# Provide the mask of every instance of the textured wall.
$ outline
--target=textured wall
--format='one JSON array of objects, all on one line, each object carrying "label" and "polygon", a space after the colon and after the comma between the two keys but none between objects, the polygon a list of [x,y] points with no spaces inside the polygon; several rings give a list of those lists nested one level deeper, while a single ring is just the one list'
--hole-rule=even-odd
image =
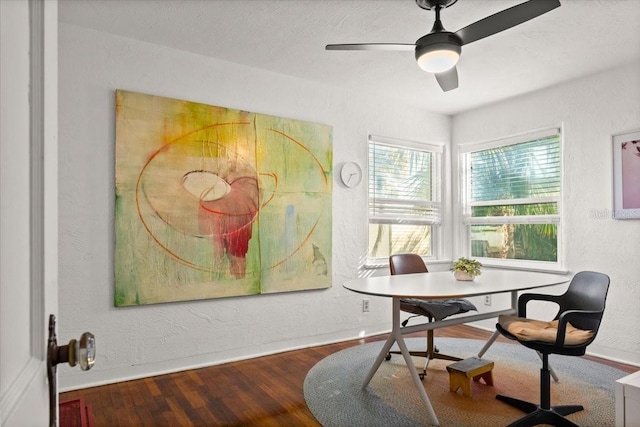
[{"label": "textured wall", "polygon": [[[563,126],[563,227],[561,231],[564,241],[563,253],[566,269],[574,273],[583,270],[593,270],[608,274],[611,280],[604,320],[598,338],[588,349],[592,353],[640,365],[640,311],[637,306],[640,301],[640,220],[612,220],[612,134],[640,129],[640,64],[636,63],[628,66],[455,116],[453,120],[453,153],[458,144],[497,139],[541,128]],[[486,326],[491,327],[492,322],[482,322]],[[454,181],[458,174],[453,170]]]},{"label": "textured wall", "polygon": [[371,298],[371,313],[361,313],[361,296],[345,290],[340,284],[363,273],[358,267],[366,254],[367,206],[366,182],[355,189],[346,189],[334,176],[333,223],[333,287],[325,290],[123,308],[113,308],[114,188],[114,90],[122,89],[333,125],[334,173],[346,161],[355,160],[366,167],[368,133],[428,142],[446,142],[450,140],[450,117],[396,105],[393,101],[368,96],[196,55],[101,33],[61,23],[59,46],[59,162],[60,170],[59,185],[60,233],[59,336],[63,341],[89,330],[96,334],[98,353],[95,367],[87,373],[62,367],[59,371],[59,384],[63,390],[239,359],[381,332],[389,330],[390,300]]},{"label": "textured wall", "polygon": [[[372,272],[357,269],[366,254],[366,185],[347,190],[334,177],[333,224],[333,287],[326,290],[124,308],[113,308],[114,92],[117,88],[329,124],[334,131],[334,173],[344,161],[355,160],[366,166],[367,133],[432,142],[450,141],[451,118],[402,106],[390,101],[127,39],[60,24],[59,93],[60,238],[59,335],[63,341],[89,329],[97,335],[98,357],[96,366],[90,372],[59,368],[61,390],[70,389],[249,357],[389,330],[390,301],[372,298],[371,313],[361,314],[361,296],[342,289],[344,280]],[[640,291],[638,255],[640,251],[640,221],[616,221],[597,214],[611,209],[611,134],[640,128],[640,68],[637,64],[462,114],[453,118],[453,142],[464,143],[502,137],[543,127],[563,125],[564,133],[564,227],[566,268],[572,271],[591,269],[608,273],[613,278],[607,310],[600,337],[591,347],[592,352],[640,364],[640,339],[638,330]],[[451,218],[444,218],[445,256],[452,257],[454,243]],[[456,199],[457,170],[453,170],[454,184],[446,183],[446,206]],[[494,297],[494,305],[505,302]]]}]

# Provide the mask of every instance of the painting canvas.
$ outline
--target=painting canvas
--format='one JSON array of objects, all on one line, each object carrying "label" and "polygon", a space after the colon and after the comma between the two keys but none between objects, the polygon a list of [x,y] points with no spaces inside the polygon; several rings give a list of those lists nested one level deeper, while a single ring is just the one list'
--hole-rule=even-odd
[{"label": "painting canvas", "polygon": [[116,94],[115,213],[115,306],[124,306],[326,288],[331,286],[332,230],[332,128],[327,125],[119,90]]},{"label": "painting canvas", "polygon": [[628,133],[613,136],[614,182],[614,217],[618,219],[640,219],[640,131]]}]

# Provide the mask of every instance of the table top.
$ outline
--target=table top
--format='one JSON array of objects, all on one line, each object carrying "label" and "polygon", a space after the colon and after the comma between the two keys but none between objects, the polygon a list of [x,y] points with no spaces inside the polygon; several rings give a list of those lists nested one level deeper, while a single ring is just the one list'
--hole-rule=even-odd
[{"label": "table top", "polygon": [[455,279],[452,272],[448,271],[371,277],[349,280],[342,285],[347,289],[363,294],[388,297],[408,297],[428,299],[439,299],[460,298],[531,289],[566,283],[570,281],[573,276],[538,272],[511,270],[483,270],[481,275],[476,277],[473,281],[459,281]]}]

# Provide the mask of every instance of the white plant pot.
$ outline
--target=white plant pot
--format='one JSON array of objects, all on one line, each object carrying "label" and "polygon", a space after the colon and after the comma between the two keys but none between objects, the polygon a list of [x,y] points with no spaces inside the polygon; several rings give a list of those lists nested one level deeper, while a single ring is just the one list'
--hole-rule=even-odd
[{"label": "white plant pot", "polygon": [[454,278],[455,276],[456,280],[463,281],[470,281],[474,280],[475,276],[473,276],[464,271],[454,271]]}]

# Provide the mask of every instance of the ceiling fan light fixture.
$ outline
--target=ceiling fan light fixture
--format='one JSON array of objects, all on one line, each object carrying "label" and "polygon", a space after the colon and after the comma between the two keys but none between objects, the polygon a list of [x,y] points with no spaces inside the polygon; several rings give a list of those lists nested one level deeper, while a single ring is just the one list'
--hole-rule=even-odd
[{"label": "ceiling fan light fixture", "polygon": [[430,73],[442,73],[454,67],[457,63],[460,57],[462,42],[460,38],[455,34],[447,31],[437,31],[426,35],[417,40],[415,46],[415,58],[420,68]]},{"label": "ceiling fan light fixture", "polygon": [[419,67],[425,71],[432,73],[440,73],[448,70],[454,67],[457,63],[460,57],[461,50],[459,46],[447,44],[433,44],[420,49],[416,48],[416,59]]}]

